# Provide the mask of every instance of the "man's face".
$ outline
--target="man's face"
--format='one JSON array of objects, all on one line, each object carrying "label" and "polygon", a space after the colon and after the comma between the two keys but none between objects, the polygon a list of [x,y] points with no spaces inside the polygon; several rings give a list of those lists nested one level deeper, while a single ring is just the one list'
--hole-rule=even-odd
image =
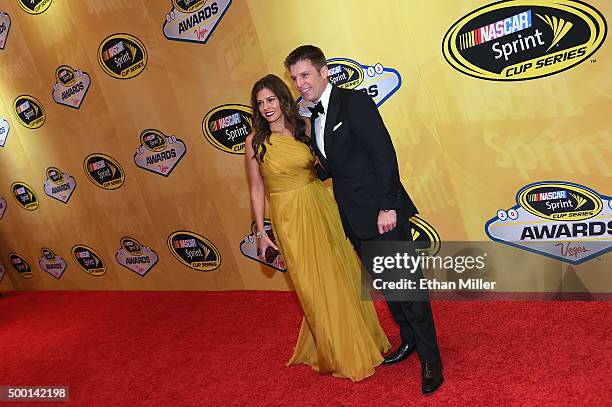
[{"label": "man's face", "polygon": [[295,86],[305,100],[313,103],[319,100],[328,82],[328,70],[327,66],[323,66],[320,71],[308,60],[300,60],[289,67],[290,75]]}]

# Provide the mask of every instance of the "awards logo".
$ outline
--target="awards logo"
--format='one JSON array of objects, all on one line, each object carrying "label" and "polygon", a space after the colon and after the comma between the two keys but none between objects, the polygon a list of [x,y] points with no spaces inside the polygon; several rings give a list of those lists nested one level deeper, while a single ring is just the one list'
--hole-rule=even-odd
[{"label": "awards logo", "polygon": [[55,102],[72,108],[79,109],[86,95],[91,83],[91,79],[88,73],[79,70],[75,70],[65,64],[56,69],[56,79],[57,81],[53,87],[52,96]]},{"label": "awards logo", "polygon": [[578,184],[560,181],[543,181],[527,185],[517,192],[516,205],[508,209],[500,209],[495,217],[489,220],[485,226],[486,233],[492,240],[572,264],[580,264],[612,250],[612,212],[612,197],[601,195],[589,188]]},{"label": "awards logo", "polygon": [[134,156],[134,161],[137,166],[144,169],[167,177],[178,164],[186,152],[186,147],[183,141],[173,136],[166,136],[161,131],[154,129],[147,129],[142,132],[140,136],[141,143]]},{"label": "awards logo", "polygon": [[192,42],[204,44],[206,43],[225,14],[231,3],[231,0],[218,0],[210,2],[205,0],[172,0],[172,9],[166,16],[166,20],[162,28],[164,36],[169,40]]},{"label": "awards logo", "polygon": [[0,11],[0,50],[3,50],[5,47],[11,24],[11,22],[10,15],[2,11]]},{"label": "awards logo", "polygon": [[143,277],[158,263],[158,257],[155,251],[146,246],[142,246],[137,240],[129,237],[123,237],[120,242],[121,246],[116,253],[116,258],[119,264],[127,268],[142,277]]},{"label": "awards logo", "polygon": [[76,183],[75,178],[55,167],[49,167],[46,171],[46,179],[44,183],[44,188],[45,194],[63,203],[67,203],[76,187]]},{"label": "awards logo", "polygon": [[48,273],[57,279],[60,279],[67,267],[67,263],[62,257],[58,256],[50,249],[46,248],[42,248],[41,251],[42,255],[39,261],[39,265],[42,270]]},{"label": "awards logo", "polygon": [[7,120],[3,118],[0,118],[0,147],[4,147],[10,130],[10,126]]}]

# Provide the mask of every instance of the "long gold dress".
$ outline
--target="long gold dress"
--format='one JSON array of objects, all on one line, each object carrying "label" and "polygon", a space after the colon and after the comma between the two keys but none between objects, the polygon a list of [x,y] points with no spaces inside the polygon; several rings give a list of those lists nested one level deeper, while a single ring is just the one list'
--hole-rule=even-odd
[{"label": "long gold dress", "polygon": [[294,353],[287,365],[304,363],[321,373],[328,373],[356,381],[366,378],[374,373],[374,368],[383,362],[381,352],[386,352],[391,346],[379,323],[372,300],[361,300],[359,259],[345,236],[336,204],[331,194],[317,178],[314,172],[314,158],[308,146],[291,137],[272,133],[261,168],[269,198],[272,226],[304,313],[301,328]]}]

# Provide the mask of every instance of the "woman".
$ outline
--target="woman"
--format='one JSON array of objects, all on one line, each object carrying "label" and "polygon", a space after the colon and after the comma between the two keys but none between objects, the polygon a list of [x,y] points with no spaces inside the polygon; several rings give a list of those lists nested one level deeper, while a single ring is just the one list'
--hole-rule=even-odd
[{"label": "woman", "polygon": [[253,130],[246,140],[245,155],[250,183],[251,200],[256,220],[258,247],[263,256],[267,250],[279,250],[264,231],[264,190],[269,194],[270,214],[273,229],[304,312],[304,316],[294,353],[287,365],[302,363],[308,364],[317,372],[329,372],[336,376],[358,381],[373,374],[375,369],[383,360],[381,353],[387,351],[390,345],[379,324],[372,301],[360,299],[360,265],[354,250],[345,236],[335,201],[314,173],[314,157],[310,150],[309,123],[298,115],[298,107],[285,83],[276,75],[267,75],[254,84],[251,96],[253,112]]}]

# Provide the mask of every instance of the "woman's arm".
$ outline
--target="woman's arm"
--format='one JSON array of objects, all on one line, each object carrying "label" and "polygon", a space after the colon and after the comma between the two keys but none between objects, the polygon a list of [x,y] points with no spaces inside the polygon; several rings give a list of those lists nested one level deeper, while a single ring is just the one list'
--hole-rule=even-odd
[{"label": "woman's arm", "polygon": [[263,177],[260,170],[259,163],[254,156],[254,151],[252,145],[253,135],[251,134],[247,136],[245,144],[245,157],[249,182],[251,203],[257,226],[257,231],[262,232],[264,231],[264,219],[265,197],[265,193]]},{"label": "woman's arm", "polygon": [[271,246],[278,251],[277,247],[265,234],[264,220],[265,202],[265,191],[263,177],[261,173],[259,163],[254,156],[254,151],[252,146],[253,134],[246,137],[245,148],[245,158],[249,183],[251,202],[252,207],[257,229],[258,236],[257,240],[260,251],[257,255],[262,255],[267,247]]}]

